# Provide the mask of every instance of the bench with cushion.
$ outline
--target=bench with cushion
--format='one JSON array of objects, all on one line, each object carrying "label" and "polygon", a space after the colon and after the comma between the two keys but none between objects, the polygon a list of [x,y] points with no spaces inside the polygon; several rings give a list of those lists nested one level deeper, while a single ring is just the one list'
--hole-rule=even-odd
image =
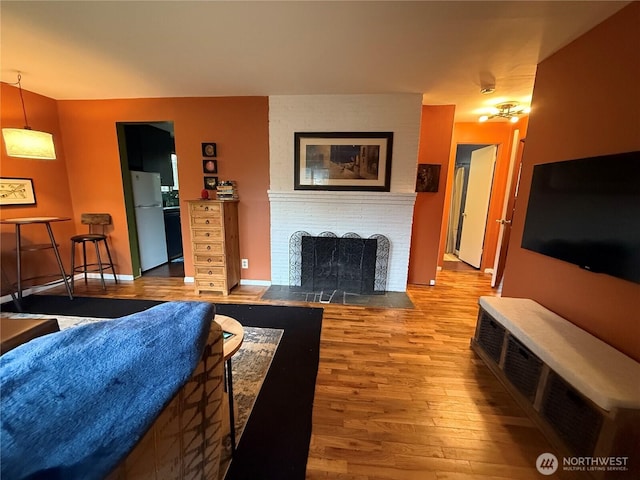
[{"label": "bench with cushion", "polygon": [[479,299],[479,315],[472,347],[537,423],[560,453],[571,456],[637,456],[640,439],[640,364],[631,358],[531,299],[494,297],[484,296]]}]

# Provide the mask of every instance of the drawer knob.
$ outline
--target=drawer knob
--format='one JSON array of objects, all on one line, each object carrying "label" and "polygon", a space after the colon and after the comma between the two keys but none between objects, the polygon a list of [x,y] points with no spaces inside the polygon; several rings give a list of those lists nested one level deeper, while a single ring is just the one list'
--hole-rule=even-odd
[{"label": "drawer knob", "polygon": [[210,233],[208,232],[206,232],[205,236],[208,237],[210,236]]},{"label": "drawer knob", "polygon": [[214,285],[214,283],[212,282],[210,282],[210,286],[213,287]]},{"label": "drawer knob", "polygon": [[207,207],[206,205],[204,208],[204,211],[208,211],[209,209],[208,205]]},{"label": "drawer knob", "polygon": [[213,261],[211,260],[213,259],[209,258],[208,257],[207,262],[211,263]]},{"label": "drawer knob", "polygon": [[211,222],[207,219],[205,222],[206,225],[207,223],[207,225]]},{"label": "drawer knob", "polygon": [[209,246],[208,244],[206,248],[208,249],[206,250],[208,250],[212,249],[211,248],[210,244]]},{"label": "drawer knob", "polygon": [[212,275],[212,271],[210,269],[208,272],[209,275]]}]

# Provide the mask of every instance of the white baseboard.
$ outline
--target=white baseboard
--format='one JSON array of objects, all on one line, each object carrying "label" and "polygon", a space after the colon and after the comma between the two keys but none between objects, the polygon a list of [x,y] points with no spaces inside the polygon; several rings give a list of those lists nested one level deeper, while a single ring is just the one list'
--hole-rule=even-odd
[{"label": "white baseboard", "polygon": [[[62,279],[42,285],[32,286],[23,290],[23,297],[44,291],[63,285]],[[259,280],[241,279],[240,284],[242,285],[255,286],[271,286],[271,282],[266,280]],[[117,281],[133,281],[134,279],[133,275],[116,274]],[[11,294],[0,296],[0,303],[4,303],[12,301]],[[74,282],[82,282],[85,276],[81,273],[74,275]],[[100,279],[99,273],[87,273],[87,277],[91,279]],[[184,277],[184,284],[194,284],[194,277]],[[114,279],[112,274],[105,274],[105,280]]]},{"label": "white baseboard", "polygon": [[485,268],[484,271],[484,273],[488,274],[492,274],[494,273],[494,269],[492,268]]},{"label": "white baseboard", "polygon": [[[116,273],[116,277],[118,281],[133,281],[134,279],[133,275],[117,274]],[[100,273],[87,273],[87,277],[93,279],[100,279]],[[74,276],[74,281],[84,280],[84,274],[80,273]],[[113,280],[113,274],[109,273],[105,273],[104,276],[105,280]]]},{"label": "white baseboard", "polygon": [[[64,284],[62,279],[45,284],[41,285],[35,285],[22,290],[22,296],[24,297],[54,288]],[[10,294],[0,297],[0,303],[12,301],[12,298]],[[13,294],[15,294],[17,299],[17,292]]]},{"label": "white baseboard", "polygon": [[[63,280],[61,279],[41,285],[30,286],[22,291],[22,296],[24,297],[64,285]],[[116,277],[118,281],[133,281],[134,279],[133,275],[127,275],[117,274]],[[0,296],[0,303],[8,302],[12,300],[11,294]],[[84,274],[80,273],[74,276],[74,282],[82,282],[84,279]],[[87,273],[87,278],[96,279],[100,279],[99,273]],[[114,279],[112,274],[105,274],[105,280]],[[15,294],[17,298],[17,293],[15,293]]]}]

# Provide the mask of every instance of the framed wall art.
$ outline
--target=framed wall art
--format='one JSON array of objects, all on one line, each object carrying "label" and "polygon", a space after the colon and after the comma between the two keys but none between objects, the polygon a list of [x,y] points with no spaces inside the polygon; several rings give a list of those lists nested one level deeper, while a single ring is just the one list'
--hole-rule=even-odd
[{"label": "framed wall art", "polygon": [[216,157],[217,155],[217,148],[216,143],[210,142],[204,142],[206,143],[202,143],[202,156],[207,157]]},{"label": "framed wall art", "polygon": [[218,172],[218,167],[217,160],[215,159],[206,159],[208,160],[203,160],[203,173],[208,174],[217,174]]},{"label": "framed wall art", "polygon": [[204,177],[204,188],[208,190],[215,190],[217,187],[218,181],[218,177]]},{"label": "framed wall art", "polygon": [[14,178],[2,177],[0,180],[0,206],[23,205],[35,205],[36,201],[32,178]]},{"label": "framed wall art", "polygon": [[418,164],[416,184],[416,192],[438,192],[439,181],[441,165],[437,164]]},{"label": "framed wall art", "polygon": [[370,132],[310,133],[296,132],[294,138],[294,189],[299,190],[345,190],[390,191],[391,166],[393,141],[393,132]]}]

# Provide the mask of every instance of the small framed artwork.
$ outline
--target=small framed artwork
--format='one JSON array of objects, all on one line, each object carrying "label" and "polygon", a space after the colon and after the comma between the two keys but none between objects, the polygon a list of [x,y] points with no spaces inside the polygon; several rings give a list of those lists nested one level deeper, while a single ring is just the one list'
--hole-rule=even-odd
[{"label": "small framed artwork", "polygon": [[441,165],[437,164],[419,164],[418,167],[416,183],[416,192],[438,192]]},{"label": "small framed artwork", "polygon": [[204,177],[204,188],[208,190],[215,190],[217,186],[218,182],[218,177],[216,176],[214,177]]},{"label": "small framed artwork", "polygon": [[217,155],[217,150],[216,143],[208,142],[204,142],[206,143],[202,143],[202,156],[207,157],[216,157]]},{"label": "small framed artwork", "polygon": [[35,205],[36,201],[32,178],[14,178],[4,177],[0,179],[0,206],[25,205]]},{"label": "small framed artwork", "polygon": [[294,137],[294,190],[331,190],[390,191],[393,132],[345,132],[331,133],[321,132],[313,133],[295,132]]},{"label": "small framed artwork", "polygon": [[215,159],[206,159],[208,160],[203,160],[203,173],[208,174],[217,174],[218,172],[218,167],[217,160]]}]

